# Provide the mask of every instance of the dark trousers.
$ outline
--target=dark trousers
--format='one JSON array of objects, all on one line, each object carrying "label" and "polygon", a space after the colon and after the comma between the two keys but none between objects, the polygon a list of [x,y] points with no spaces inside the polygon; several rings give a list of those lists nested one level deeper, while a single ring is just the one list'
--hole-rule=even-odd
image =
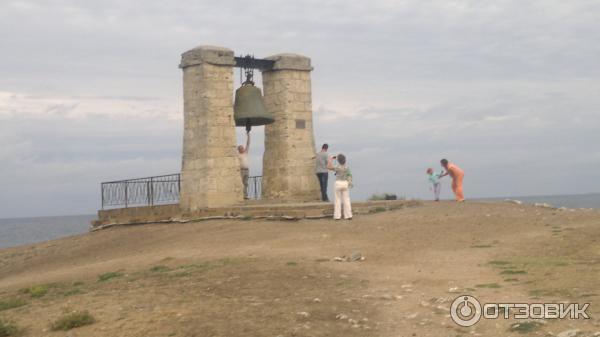
[{"label": "dark trousers", "polygon": [[328,177],[329,173],[316,173],[317,177],[319,181],[321,193],[322,201],[329,201],[327,194],[328,181]]}]

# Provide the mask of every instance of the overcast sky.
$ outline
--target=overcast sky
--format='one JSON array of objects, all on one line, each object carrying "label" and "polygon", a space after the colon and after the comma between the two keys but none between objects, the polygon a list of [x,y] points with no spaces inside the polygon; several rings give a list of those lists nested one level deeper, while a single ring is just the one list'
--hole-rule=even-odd
[{"label": "overcast sky", "polygon": [[[423,198],[430,197],[425,172],[426,167],[439,168],[439,159],[446,157],[465,169],[465,195],[472,197],[600,192],[600,2],[594,0],[398,1],[386,0],[340,1],[172,1],[70,0],[0,1],[0,217],[93,213],[100,206],[99,183],[103,181],[180,172],[181,159],[182,121],[181,70],[177,68],[181,53],[203,43],[231,48],[238,54],[254,53],[258,58],[287,51],[312,57],[313,101],[316,143],[329,142],[333,151],[346,153],[355,176],[354,199],[363,199],[376,192],[394,192],[401,196]],[[262,130],[258,127],[251,160],[253,174],[261,174]],[[443,195],[449,197],[449,181],[445,181]]]}]

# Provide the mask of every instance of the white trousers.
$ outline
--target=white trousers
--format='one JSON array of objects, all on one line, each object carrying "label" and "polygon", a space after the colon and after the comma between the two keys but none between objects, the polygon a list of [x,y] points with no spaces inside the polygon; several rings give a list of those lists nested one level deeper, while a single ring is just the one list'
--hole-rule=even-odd
[{"label": "white trousers", "polygon": [[342,213],[342,207],[343,209],[343,214],[345,219],[352,218],[352,214],[350,197],[349,190],[349,185],[348,181],[336,181],[335,184],[334,214],[334,219],[341,219]]}]

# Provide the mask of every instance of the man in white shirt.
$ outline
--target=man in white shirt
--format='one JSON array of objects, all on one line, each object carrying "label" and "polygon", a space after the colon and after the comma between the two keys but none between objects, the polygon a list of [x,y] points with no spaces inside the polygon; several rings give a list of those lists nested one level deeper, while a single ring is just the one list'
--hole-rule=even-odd
[{"label": "man in white shirt", "polygon": [[241,173],[241,177],[243,184],[244,188],[243,192],[244,196],[244,199],[248,199],[248,190],[249,168],[249,162],[248,155],[250,143],[250,134],[247,130],[247,139],[246,146],[240,145],[238,147],[238,154],[240,165]]}]

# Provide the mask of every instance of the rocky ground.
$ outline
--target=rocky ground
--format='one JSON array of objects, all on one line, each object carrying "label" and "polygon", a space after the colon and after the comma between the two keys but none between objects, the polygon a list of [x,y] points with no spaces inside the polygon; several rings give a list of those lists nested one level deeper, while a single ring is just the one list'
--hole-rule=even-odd
[{"label": "rocky ground", "polygon": [[[315,220],[289,221],[245,220],[150,225],[115,228],[38,244],[0,250],[0,337],[3,324],[12,335],[36,336],[347,336],[600,336],[600,322],[596,314],[600,311],[600,212],[589,210],[561,210],[508,203],[440,202],[409,208],[360,216],[351,221]],[[450,303],[461,294],[471,294],[483,302],[527,303],[558,302],[590,303],[588,320],[483,320],[469,328],[459,327],[450,319]],[[83,318],[67,318],[86,325],[66,331],[54,322],[74,312],[87,315]]]}]

